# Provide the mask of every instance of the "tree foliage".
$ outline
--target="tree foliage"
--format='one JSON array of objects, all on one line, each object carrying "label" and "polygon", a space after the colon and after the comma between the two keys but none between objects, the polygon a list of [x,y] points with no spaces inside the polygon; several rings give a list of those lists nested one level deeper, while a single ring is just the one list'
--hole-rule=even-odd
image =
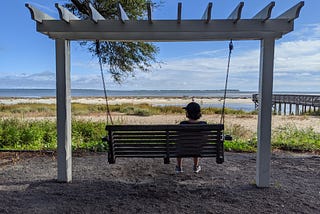
[{"label": "tree foliage", "polygon": [[[150,71],[153,63],[157,63],[156,56],[159,50],[154,44],[143,42],[102,41],[98,42],[94,42],[82,41],[80,45],[87,47],[89,51],[94,55],[92,56],[101,57],[102,64],[107,64],[109,67],[109,71],[112,77],[116,82],[120,83],[129,76],[134,76],[136,70],[144,71],[145,72]],[[130,20],[138,20],[143,18],[146,14],[146,8],[147,0],[75,0],[71,0],[71,2],[64,5],[80,18],[84,19],[88,19],[89,17],[88,3],[90,2],[99,12],[102,15],[107,19],[118,19],[118,3],[120,3],[125,11]],[[160,3],[152,3],[153,7],[157,7]]]}]

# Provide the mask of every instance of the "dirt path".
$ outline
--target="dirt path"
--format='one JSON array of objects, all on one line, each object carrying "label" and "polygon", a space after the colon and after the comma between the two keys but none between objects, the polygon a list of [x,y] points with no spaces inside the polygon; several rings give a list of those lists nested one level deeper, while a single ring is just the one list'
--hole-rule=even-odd
[{"label": "dirt path", "polygon": [[271,187],[259,189],[255,185],[255,154],[248,154],[226,153],[226,160],[224,164],[218,166],[213,159],[202,159],[201,163],[203,170],[198,174],[193,174],[190,159],[184,161],[185,173],[177,175],[173,171],[175,163],[173,159],[170,165],[164,165],[162,159],[119,159],[115,165],[109,165],[104,154],[87,154],[73,158],[73,182],[68,184],[56,182],[56,160],[54,156],[46,155],[11,155],[0,153],[1,164],[0,169],[0,213],[153,213],[309,213],[320,213],[320,156],[310,155],[296,155],[280,153],[272,154],[271,177]]}]

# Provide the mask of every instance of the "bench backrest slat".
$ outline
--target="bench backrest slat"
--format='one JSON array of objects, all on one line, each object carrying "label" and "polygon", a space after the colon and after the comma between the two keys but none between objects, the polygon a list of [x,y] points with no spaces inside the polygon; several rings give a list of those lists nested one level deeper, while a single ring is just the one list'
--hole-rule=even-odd
[{"label": "bench backrest slat", "polygon": [[160,157],[168,159],[171,157],[191,157],[195,156],[204,157],[216,157],[217,163],[222,163],[224,158],[223,155],[223,141],[222,136],[224,127],[223,124],[209,124],[193,125],[187,124],[189,125],[109,125],[105,127],[108,132],[108,146],[109,144],[108,157],[109,163],[114,163],[117,157],[142,157],[147,158]]}]

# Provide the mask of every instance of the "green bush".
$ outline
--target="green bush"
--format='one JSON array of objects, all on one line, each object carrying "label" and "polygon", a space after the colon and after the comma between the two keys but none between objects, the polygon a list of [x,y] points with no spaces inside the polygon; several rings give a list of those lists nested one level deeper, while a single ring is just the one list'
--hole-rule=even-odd
[{"label": "green bush", "polygon": [[102,137],[106,135],[105,130],[105,124],[101,122],[96,122],[80,120],[78,121],[73,121],[72,124],[72,137],[73,149],[85,149],[95,151],[104,151],[108,148],[107,147],[102,141]]},{"label": "green bush", "polygon": [[[56,149],[57,145],[57,141],[56,122],[46,120],[36,121],[23,121],[15,119],[5,119],[0,121],[0,149],[7,149],[30,150],[52,150]],[[105,151],[107,147],[106,146],[101,139],[105,134],[105,124],[101,122],[83,121],[72,121],[72,145],[73,149],[84,149],[98,151]]]},{"label": "green bush", "polygon": [[[57,145],[56,122],[47,120],[27,121],[12,118],[10,119],[4,119],[0,120],[0,149],[36,150],[55,150]],[[277,149],[293,151],[310,152],[320,152],[320,133],[315,132],[312,128],[298,129],[294,126],[285,126],[277,128],[272,131],[272,148]],[[107,151],[107,145],[100,139],[106,135],[104,122],[99,122],[80,120],[72,120],[72,146],[74,150],[83,149],[93,151]],[[232,142],[225,141],[225,151],[233,151],[252,152],[256,151],[257,145],[257,135],[244,127],[240,125],[233,125],[225,128],[225,134],[230,134],[233,138]],[[133,108],[136,111],[135,114],[145,115],[147,113],[142,110]],[[117,122],[121,125],[121,120]]]},{"label": "green bush", "polygon": [[297,127],[290,125],[292,126],[286,126],[280,127],[273,132],[272,137],[272,142],[273,148],[275,148],[284,150],[295,151],[310,152],[314,151],[319,152],[320,150],[320,133],[316,133],[311,127],[304,129],[298,129]]}]

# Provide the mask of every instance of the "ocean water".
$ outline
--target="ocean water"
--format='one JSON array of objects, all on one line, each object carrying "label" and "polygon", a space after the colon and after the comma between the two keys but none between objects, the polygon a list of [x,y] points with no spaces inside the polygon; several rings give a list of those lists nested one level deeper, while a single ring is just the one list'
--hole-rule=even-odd
[{"label": "ocean water", "polygon": [[[121,91],[112,90],[107,91],[108,97],[179,97],[190,98],[195,97],[199,98],[202,97],[223,98],[224,94],[224,90],[143,90]],[[11,97],[16,98],[35,98],[56,97],[56,89],[0,89],[0,98],[7,98]],[[104,94],[103,90],[85,89],[72,89],[71,92],[72,97],[104,97]],[[250,91],[228,90],[227,93],[227,98],[251,98],[253,94],[257,92]],[[253,111],[255,107],[253,102],[248,104],[249,103],[230,103],[226,102],[226,107],[238,110]],[[205,104],[201,107],[222,107],[222,101],[221,104]],[[296,92],[291,92],[291,94],[320,94],[313,92],[308,93]],[[178,106],[182,104],[173,104]],[[288,91],[284,93],[289,94]]]},{"label": "ocean water", "polygon": [[[111,90],[107,92],[108,96],[113,97],[166,97],[224,97],[224,90],[133,90],[127,91],[121,90]],[[56,89],[0,89],[0,97],[38,98],[49,97],[56,97]],[[74,97],[104,97],[104,90],[86,89],[72,89],[70,94]],[[227,97],[234,98],[250,98],[254,92],[249,92],[234,90],[229,90],[227,93]]]}]

